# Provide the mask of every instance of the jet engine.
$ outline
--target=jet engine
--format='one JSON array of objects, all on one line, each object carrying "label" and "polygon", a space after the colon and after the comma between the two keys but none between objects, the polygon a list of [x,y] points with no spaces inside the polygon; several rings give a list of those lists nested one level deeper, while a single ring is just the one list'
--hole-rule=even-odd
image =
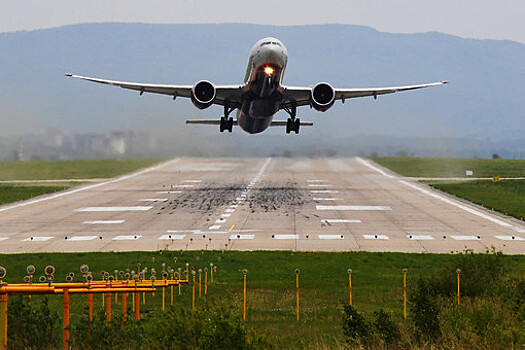
[{"label": "jet engine", "polygon": [[326,83],[319,83],[311,90],[311,104],[317,111],[321,111],[323,112],[327,110],[334,104],[335,100],[335,92],[333,88],[330,84]]},{"label": "jet engine", "polygon": [[212,105],[214,98],[215,100],[216,92],[215,86],[212,83],[208,81],[203,80],[198,82],[192,87],[191,92],[191,101],[196,107],[200,109],[204,109]]}]

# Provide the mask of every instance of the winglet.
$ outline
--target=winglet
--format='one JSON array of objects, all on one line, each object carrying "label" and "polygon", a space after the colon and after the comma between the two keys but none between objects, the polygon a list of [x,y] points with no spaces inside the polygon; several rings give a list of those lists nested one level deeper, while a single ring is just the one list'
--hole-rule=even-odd
[{"label": "winglet", "polygon": [[441,81],[442,84],[449,84],[449,81],[445,80]]},{"label": "winglet", "polygon": [[74,75],[70,73],[65,73],[64,76],[68,77],[72,77]]}]

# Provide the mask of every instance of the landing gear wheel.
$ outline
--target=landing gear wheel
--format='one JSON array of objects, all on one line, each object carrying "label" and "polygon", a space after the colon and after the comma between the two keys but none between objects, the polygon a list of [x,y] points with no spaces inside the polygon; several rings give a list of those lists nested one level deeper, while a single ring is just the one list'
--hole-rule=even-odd
[{"label": "landing gear wheel", "polygon": [[286,129],[286,133],[289,134],[290,134],[291,131],[293,126],[293,122],[291,118],[288,118],[287,120]]},{"label": "landing gear wheel", "polygon": [[292,131],[296,133],[297,134],[299,133],[300,123],[300,119],[298,118],[293,119],[289,118],[287,119],[286,132],[288,134],[292,132]]},{"label": "landing gear wheel", "polygon": [[227,123],[225,117],[221,117],[220,124],[220,130],[221,134],[225,130],[227,129],[226,126]]},{"label": "landing gear wheel", "polygon": [[227,119],[226,124],[226,129],[227,129],[229,133],[231,133],[233,128],[233,117],[232,119],[231,117]]},{"label": "landing gear wheel", "polygon": [[294,129],[293,129],[297,135],[299,133],[300,123],[300,119],[298,118],[296,118],[293,124],[294,124]]}]

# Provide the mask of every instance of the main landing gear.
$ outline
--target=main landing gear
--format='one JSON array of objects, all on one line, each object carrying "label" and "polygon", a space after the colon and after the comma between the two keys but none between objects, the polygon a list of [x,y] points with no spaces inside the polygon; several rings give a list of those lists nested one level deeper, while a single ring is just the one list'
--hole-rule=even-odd
[{"label": "main landing gear", "polygon": [[224,115],[225,116],[221,117],[220,124],[220,132],[224,132],[226,130],[231,133],[233,128],[233,118],[229,117],[229,114],[236,108],[230,108],[228,104],[224,105]]},{"label": "main landing gear", "polygon": [[286,133],[289,134],[293,131],[296,135],[297,134],[299,133],[300,123],[300,119],[296,117],[296,105],[294,104],[289,108],[285,108],[285,110],[290,116],[291,117],[287,119],[286,129]]}]

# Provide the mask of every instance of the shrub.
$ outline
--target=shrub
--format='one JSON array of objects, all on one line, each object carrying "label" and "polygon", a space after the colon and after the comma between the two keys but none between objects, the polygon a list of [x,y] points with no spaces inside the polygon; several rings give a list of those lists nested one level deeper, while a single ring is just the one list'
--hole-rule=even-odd
[{"label": "shrub", "polygon": [[398,325],[393,321],[390,314],[386,312],[382,309],[378,311],[374,312],[375,318],[374,324],[374,328],[377,333],[383,341],[386,346],[391,347],[397,345],[400,340],[401,336]]},{"label": "shrub", "polygon": [[414,291],[410,294],[412,295],[411,301],[414,326],[415,326],[416,336],[419,340],[436,340],[441,335],[439,320],[439,312],[436,301],[436,297],[429,282],[425,279],[420,278],[416,283]]},{"label": "shrub", "polygon": [[349,345],[367,345],[369,341],[370,326],[354,307],[349,304],[343,304],[344,311],[343,312],[342,322],[343,334],[345,338],[345,342]]}]

